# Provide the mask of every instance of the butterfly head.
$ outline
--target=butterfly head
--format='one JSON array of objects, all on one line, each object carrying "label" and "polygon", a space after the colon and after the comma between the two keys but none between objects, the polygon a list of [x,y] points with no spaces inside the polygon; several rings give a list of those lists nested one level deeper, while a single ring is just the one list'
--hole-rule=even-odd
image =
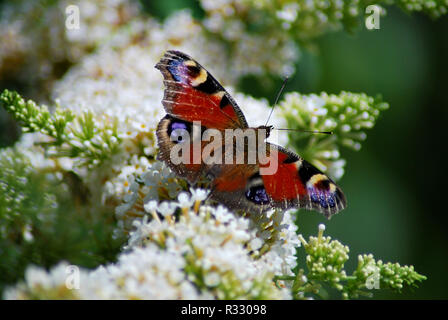
[{"label": "butterfly head", "polygon": [[269,138],[271,131],[275,128],[271,125],[267,126],[268,125],[263,125],[258,127],[255,129],[260,130],[264,130],[266,133],[265,139]]}]

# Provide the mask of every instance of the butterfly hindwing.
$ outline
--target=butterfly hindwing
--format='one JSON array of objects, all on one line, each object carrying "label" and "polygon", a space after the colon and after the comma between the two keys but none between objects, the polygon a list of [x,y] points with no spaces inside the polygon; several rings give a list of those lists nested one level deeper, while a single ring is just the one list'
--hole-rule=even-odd
[{"label": "butterfly hindwing", "polygon": [[252,201],[256,194],[254,193],[250,195],[247,194],[250,186],[254,187],[257,182],[256,178],[259,169],[257,165],[241,164],[235,164],[237,165],[210,166],[209,171],[213,178],[211,186],[211,198],[219,202],[232,209],[255,213],[261,213],[269,208],[268,203],[269,201],[261,204],[259,201]]},{"label": "butterfly hindwing", "polygon": [[313,165],[294,153],[282,147],[270,144],[271,149],[277,151],[276,158],[271,160],[277,161],[277,169],[274,174],[262,175],[263,184],[272,206],[285,209],[296,207],[316,210],[328,217],[338,212],[346,207],[346,199],[340,188],[326,175]]},{"label": "butterfly hindwing", "polygon": [[[273,208],[287,209],[296,208],[313,209],[322,213],[328,218],[346,207],[345,197],[340,189],[330,178],[308,162],[296,154],[279,146],[267,143],[269,161],[264,164],[251,165],[247,164],[231,165],[221,168],[216,168],[213,181],[212,198],[231,208],[258,213],[265,212]],[[273,174],[264,174],[263,168],[270,166],[272,162],[276,163]]]},{"label": "butterfly hindwing", "polygon": [[155,67],[161,71],[164,78],[165,90],[164,97],[162,102],[167,113],[182,120],[191,122],[200,120],[202,125],[208,128],[224,129],[231,128],[247,128],[247,123],[243,114],[233,99],[212,75],[196,61],[184,53],[177,51],[167,51]]}]

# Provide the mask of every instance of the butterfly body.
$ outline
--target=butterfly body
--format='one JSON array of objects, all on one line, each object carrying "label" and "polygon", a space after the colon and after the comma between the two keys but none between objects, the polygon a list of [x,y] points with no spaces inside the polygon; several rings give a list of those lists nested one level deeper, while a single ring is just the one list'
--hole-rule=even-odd
[{"label": "butterfly body", "polygon": [[[178,51],[167,51],[156,66],[161,71],[164,78],[165,92],[162,102],[167,114],[159,123],[157,130],[159,157],[177,174],[193,184],[203,180],[209,181],[211,185],[211,197],[230,208],[262,213],[273,208],[302,208],[318,210],[328,217],[346,207],[346,200],[341,190],[330,178],[296,154],[282,147],[266,142],[273,127],[269,126],[249,127],[243,114],[234,100],[212,75],[197,62],[187,55]],[[173,158],[173,154],[180,155],[180,161]]]}]

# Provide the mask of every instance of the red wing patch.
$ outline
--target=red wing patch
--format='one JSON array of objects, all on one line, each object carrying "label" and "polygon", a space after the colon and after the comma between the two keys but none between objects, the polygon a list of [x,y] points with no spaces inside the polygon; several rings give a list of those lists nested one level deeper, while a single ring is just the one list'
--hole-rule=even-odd
[{"label": "red wing patch", "polygon": [[[278,166],[275,174],[269,175],[262,175],[263,182],[267,193],[272,200],[276,202],[288,201],[297,199],[299,197],[303,198],[307,194],[306,187],[299,177],[298,172],[297,162],[288,163],[288,154],[282,152],[278,152]],[[271,161],[276,161],[272,157]],[[264,168],[261,164],[260,168]]]},{"label": "red wing patch", "polygon": [[221,169],[219,174],[216,178],[213,183],[215,190],[219,192],[229,192],[241,190],[244,191],[248,180],[254,173],[257,169],[256,166],[250,165],[239,164],[235,165],[226,165]]},{"label": "red wing patch", "polygon": [[247,128],[247,123],[241,111],[235,102],[225,90],[211,74],[197,62],[187,55],[177,51],[167,51],[164,56],[156,66],[163,73],[164,81],[166,87],[164,97],[162,102],[167,112],[173,116],[186,121],[200,121],[203,126],[210,128],[220,129],[235,128]]},{"label": "red wing patch", "polygon": [[221,109],[220,105],[222,98],[218,94],[212,95],[204,93],[189,87],[185,87],[183,92],[179,92],[169,100],[163,102],[172,105],[172,113],[183,120],[192,122],[197,121],[201,121],[201,125],[210,128],[222,129],[231,128],[240,128],[242,123],[238,122],[238,118],[234,109],[230,104]]},{"label": "red wing patch", "polygon": [[[314,209],[329,217],[333,214],[338,212],[346,207],[346,199],[339,187],[333,181],[314,166],[297,155],[281,147],[270,145],[270,146],[278,149],[278,167],[275,173],[271,175],[261,175],[263,182],[266,194],[269,198],[273,207],[290,208],[294,207]],[[275,161],[275,155],[272,160]]]}]

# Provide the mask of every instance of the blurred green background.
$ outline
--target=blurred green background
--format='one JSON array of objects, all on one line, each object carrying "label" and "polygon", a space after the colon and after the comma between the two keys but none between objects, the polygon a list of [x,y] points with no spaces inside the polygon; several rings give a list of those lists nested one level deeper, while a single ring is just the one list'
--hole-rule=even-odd
[{"label": "blurred green background", "polygon": [[[395,8],[388,8],[388,15],[381,19],[381,29],[373,31],[361,29],[352,37],[343,32],[326,35],[317,41],[319,54],[305,53],[299,63],[294,89],[304,92],[321,92],[337,93],[342,90],[365,92],[370,95],[382,94],[385,101],[390,102],[390,107],[370,132],[360,152],[348,151],[342,154],[347,160],[346,172],[340,183],[347,195],[349,206],[347,210],[327,223],[327,232],[350,247],[353,268],[356,262],[353,258],[367,250],[383,261],[398,261],[402,264],[413,264],[418,271],[429,278],[414,292],[406,291],[404,295],[393,295],[387,292],[377,294],[375,298],[448,298],[448,234],[446,229],[448,224],[448,212],[444,203],[445,188],[443,184],[446,179],[444,164],[448,115],[447,83],[446,79],[448,50],[448,17],[435,21],[421,15],[408,15]],[[312,233],[321,217],[304,212],[299,217],[302,232]]]},{"label": "blurred green background", "polygon": [[[368,134],[368,138],[359,152],[346,151],[343,155],[347,160],[346,172],[340,183],[348,198],[348,209],[327,223],[327,233],[347,244],[351,250],[351,265],[355,267],[357,255],[367,250],[383,261],[398,261],[402,264],[413,264],[418,271],[428,277],[415,292],[405,291],[404,296],[383,292],[376,294],[375,298],[447,298],[448,276],[448,234],[446,228],[448,224],[448,213],[444,200],[446,175],[444,164],[448,115],[447,83],[446,79],[448,50],[448,17],[433,21],[422,15],[408,15],[395,8],[388,8],[388,15],[381,19],[381,29],[372,31],[361,29],[353,37],[344,32],[329,34],[317,40],[318,54],[303,52],[303,56],[298,65],[298,71],[289,89],[307,93],[325,91],[333,94],[343,90],[366,93],[373,96],[380,93],[391,106]],[[325,221],[321,217],[304,212],[299,215],[299,225],[304,233],[313,233],[318,221]]]},{"label": "blurred green background", "polygon": [[[318,224],[322,222],[327,226],[326,233],[348,245],[351,250],[347,270],[352,271],[357,262],[357,254],[372,253],[378,259],[414,265],[418,272],[429,277],[415,290],[405,290],[402,295],[379,291],[374,298],[446,299],[448,283],[448,212],[444,203],[445,182],[444,153],[448,115],[447,75],[448,67],[448,16],[433,20],[422,14],[409,15],[394,7],[387,7],[387,16],[381,18],[381,29],[369,31],[363,27],[351,35],[344,31],[328,34],[317,39],[312,48],[302,48],[296,74],[288,83],[286,91],[298,91],[302,93],[316,93],[323,91],[338,94],[341,90],[366,93],[370,95],[382,94],[384,101],[390,103],[390,109],[385,111],[373,130],[368,131],[368,137],[359,153],[343,149],[343,157],[347,159],[346,172],[340,183],[348,199],[348,209],[328,221],[320,215],[303,211],[298,214],[299,231],[306,236],[316,234]],[[184,1],[145,1],[145,7],[150,13],[163,19],[173,11],[185,7],[192,8],[198,17],[201,13],[194,0]],[[281,80],[271,82],[267,86],[264,80],[248,78],[240,84],[240,89],[257,97],[264,97],[273,102]],[[0,147],[11,145],[19,136],[17,127],[4,112],[0,109]]]}]

